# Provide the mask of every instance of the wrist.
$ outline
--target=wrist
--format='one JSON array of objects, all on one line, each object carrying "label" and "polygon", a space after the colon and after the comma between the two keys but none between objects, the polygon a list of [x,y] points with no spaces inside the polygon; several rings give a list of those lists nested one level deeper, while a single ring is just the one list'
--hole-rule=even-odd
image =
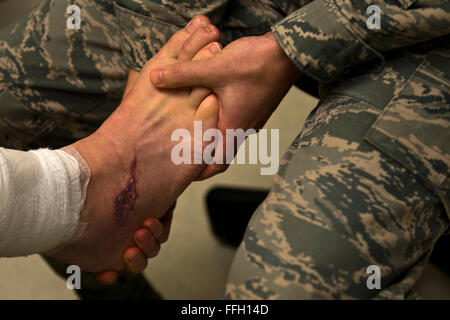
[{"label": "wrist", "polygon": [[301,70],[297,68],[293,61],[291,60],[282,47],[279,43],[273,32],[270,31],[262,36],[272,40],[271,45],[272,56],[276,57],[277,64],[283,73],[290,82],[294,84],[302,74]]}]

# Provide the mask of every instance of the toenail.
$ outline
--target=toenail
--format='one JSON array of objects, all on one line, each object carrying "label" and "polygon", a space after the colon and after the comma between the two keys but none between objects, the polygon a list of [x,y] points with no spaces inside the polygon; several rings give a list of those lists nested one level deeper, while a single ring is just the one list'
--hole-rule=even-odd
[{"label": "toenail", "polygon": [[207,32],[212,34],[215,33],[215,29],[211,26],[207,26],[205,27],[204,27]]},{"label": "toenail", "polygon": [[195,18],[194,18],[186,25],[186,30],[190,33],[192,33],[201,25],[199,19]]},{"label": "toenail", "polygon": [[219,43],[216,42],[212,44],[210,48],[211,52],[215,54],[221,51],[222,49]]},{"label": "toenail", "polygon": [[186,25],[186,29],[189,33],[193,33],[195,31],[195,27],[193,25],[193,20],[192,20]]}]

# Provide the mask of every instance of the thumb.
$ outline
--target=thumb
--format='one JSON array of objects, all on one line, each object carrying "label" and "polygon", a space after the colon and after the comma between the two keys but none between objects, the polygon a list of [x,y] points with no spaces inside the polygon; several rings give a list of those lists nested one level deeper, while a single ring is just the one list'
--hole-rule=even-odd
[{"label": "thumb", "polygon": [[213,94],[209,94],[203,101],[198,108],[196,112],[194,120],[202,122],[203,129],[206,130],[212,128],[217,128],[217,125],[219,117],[219,103],[217,97]]},{"label": "thumb", "polygon": [[171,88],[188,87],[201,86],[210,88],[214,87],[215,84],[220,78],[215,67],[215,59],[213,58],[207,59],[174,64],[153,70],[150,76],[152,83],[156,86],[162,88]]}]

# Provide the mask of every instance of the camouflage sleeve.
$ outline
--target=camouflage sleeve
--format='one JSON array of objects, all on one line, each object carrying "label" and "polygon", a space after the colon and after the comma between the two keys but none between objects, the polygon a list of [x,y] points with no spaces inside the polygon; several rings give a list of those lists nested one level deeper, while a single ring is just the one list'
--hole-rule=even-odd
[{"label": "camouflage sleeve", "polygon": [[[442,0],[389,0],[385,1],[373,0],[316,0],[299,9],[273,26],[272,31],[280,44],[288,55],[301,70],[318,81],[325,82],[333,81],[349,68],[359,63],[373,59],[377,57],[384,61],[383,53],[387,51],[445,35],[450,33],[450,2]],[[380,28],[369,29],[367,20],[374,12],[367,14],[367,7],[376,4],[380,10]]]},{"label": "camouflage sleeve", "polygon": [[218,24],[223,14],[225,8],[229,0],[198,0],[194,1],[188,0],[115,0],[114,3],[116,16],[119,25],[121,46],[124,56],[126,64],[131,68],[139,71],[151,57],[156,54],[172,35],[186,24],[194,17],[199,14],[207,15],[214,24]]}]

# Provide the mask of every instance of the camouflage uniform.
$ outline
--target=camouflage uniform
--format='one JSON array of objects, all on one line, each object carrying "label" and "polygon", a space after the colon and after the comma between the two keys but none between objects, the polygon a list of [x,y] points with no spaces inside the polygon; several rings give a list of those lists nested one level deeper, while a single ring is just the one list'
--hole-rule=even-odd
[{"label": "camouflage uniform", "polygon": [[[226,289],[226,298],[303,299],[361,299],[376,298],[393,299],[416,298],[413,287],[422,272],[437,239],[448,230],[450,207],[450,49],[450,3],[443,1],[340,1],[316,0],[294,12],[271,29],[287,54],[303,72],[322,83],[319,104],[307,120],[303,130],[294,141],[285,155],[269,195],[253,216],[232,266]],[[369,4],[378,4],[381,9],[381,30],[367,30],[365,10]],[[381,289],[369,290],[367,267],[377,264],[381,271]]]},{"label": "camouflage uniform", "polygon": [[[72,1],[47,1],[26,18],[2,32],[0,39],[0,140],[3,145],[19,148],[28,148],[41,145],[62,146],[91,133],[118,103],[124,84],[127,67],[139,70],[177,30],[197,14],[205,14],[220,28],[224,45],[241,36],[262,34],[272,29],[284,50],[305,75],[321,83],[320,102],[287,152],[268,198],[255,213],[234,261],[226,289],[226,298],[398,298],[413,297],[411,289],[421,273],[436,240],[448,229],[449,197],[450,64],[449,59],[450,3],[438,0],[391,0],[387,1],[337,0],[294,1],[284,0],[170,0]],[[81,31],[65,29],[65,8],[74,2],[82,9]],[[366,29],[366,7],[375,3],[381,8],[381,30]],[[381,268],[382,290],[368,290],[366,268],[374,264]]]}]

